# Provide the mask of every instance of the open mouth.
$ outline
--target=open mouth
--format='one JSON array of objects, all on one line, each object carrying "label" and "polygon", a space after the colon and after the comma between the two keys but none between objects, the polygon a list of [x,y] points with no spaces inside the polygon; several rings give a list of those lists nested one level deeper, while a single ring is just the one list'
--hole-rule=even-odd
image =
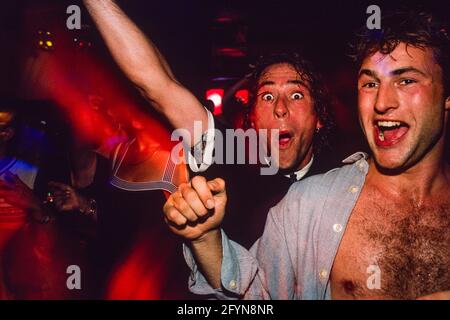
[{"label": "open mouth", "polygon": [[378,120],[374,122],[374,135],[376,144],[381,147],[389,147],[399,142],[405,135],[409,131],[409,126],[405,123],[400,121],[386,120]]},{"label": "open mouth", "polygon": [[279,142],[280,148],[287,148],[289,145],[293,137],[293,136],[289,131],[283,130],[284,131],[280,131],[279,136]]}]

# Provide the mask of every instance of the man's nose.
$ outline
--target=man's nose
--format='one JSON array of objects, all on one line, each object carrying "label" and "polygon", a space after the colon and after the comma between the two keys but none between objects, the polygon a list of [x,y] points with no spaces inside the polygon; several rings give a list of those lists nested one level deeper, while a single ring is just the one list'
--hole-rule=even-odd
[{"label": "man's nose", "polygon": [[398,108],[398,98],[394,87],[390,84],[381,84],[378,91],[376,99],[375,107],[375,111],[380,114],[385,114],[389,112],[390,110]]},{"label": "man's nose", "polygon": [[285,103],[284,99],[278,99],[276,102],[274,110],[274,114],[275,118],[279,119],[288,117],[289,115],[289,111],[286,102]]}]

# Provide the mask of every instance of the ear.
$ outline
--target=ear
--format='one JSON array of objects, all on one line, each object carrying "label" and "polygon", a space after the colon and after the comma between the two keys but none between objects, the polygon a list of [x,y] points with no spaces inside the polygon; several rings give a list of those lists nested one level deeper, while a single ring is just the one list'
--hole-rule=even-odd
[{"label": "ear", "polygon": [[316,130],[320,130],[324,126],[321,120],[319,119],[318,118],[316,125]]},{"label": "ear", "polygon": [[448,96],[445,101],[445,110],[450,110],[450,96]]}]

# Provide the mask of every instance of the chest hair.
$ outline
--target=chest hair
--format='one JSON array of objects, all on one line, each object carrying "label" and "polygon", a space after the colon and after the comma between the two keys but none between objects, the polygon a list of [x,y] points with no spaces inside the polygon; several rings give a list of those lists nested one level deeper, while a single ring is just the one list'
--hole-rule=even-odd
[{"label": "chest hair", "polygon": [[397,299],[414,299],[418,297],[436,292],[450,290],[450,201],[446,199],[438,200],[427,204],[417,205],[410,201],[399,203],[385,199],[381,199],[377,194],[372,194],[367,197],[364,205],[358,209],[354,222],[357,226],[359,236],[364,244],[372,247],[377,256],[376,261],[381,270],[382,290],[384,297]]}]

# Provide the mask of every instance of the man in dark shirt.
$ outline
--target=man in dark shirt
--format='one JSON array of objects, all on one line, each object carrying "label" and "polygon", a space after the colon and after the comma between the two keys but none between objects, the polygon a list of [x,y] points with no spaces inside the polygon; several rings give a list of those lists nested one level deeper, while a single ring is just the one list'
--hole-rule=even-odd
[{"label": "man in dark shirt", "polygon": [[[220,177],[226,181],[229,198],[227,205],[228,214],[224,224],[232,235],[247,247],[253,244],[264,228],[265,216],[260,212],[266,212],[283,198],[292,183],[308,176],[322,172],[333,165],[329,158],[324,157],[322,152],[331,127],[331,119],[328,102],[321,79],[308,62],[297,54],[276,54],[260,58],[249,78],[250,98],[249,108],[246,112],[247,132],[253,130],[257,133],[268,129],[268,140],[272,143],[271,129],[279,129],[279,138],[276,145],[279,158],[277,172],[262,171],[261,166],[270,169],[264,159],[259,159],[259,165],[245,164],[223,164],[212,162],[211,166],[204,164],[210,162],[211,155],[207,154],[212,148],[207,147],[208,141],[214,141],[214,134],[209,130],[203,135],[203,139],[207,143],[197,144],[194,149],[200,145],[204,161],[200,164],[201,174],[208,180]],[[230,141],[225,131],[229,130],[215,118],[215,122],[209,121],[208,128],[215,127],[217,134],[222,134],[225,143],[216,143],[215,157],[217,153],[217,148],[221,148],[222,144],[231,144],[234,148],[234,154],[239,152],[238,138]],[[223,159],[226,160],[228,148],[223,147]],[[266,144],[272,156],[271,143]],[[196,170],[195,164],[190,164],[190,168]],[[259,144],[260,149],[265,147]],[[240,135],[235,131],[235,136]]]}]

